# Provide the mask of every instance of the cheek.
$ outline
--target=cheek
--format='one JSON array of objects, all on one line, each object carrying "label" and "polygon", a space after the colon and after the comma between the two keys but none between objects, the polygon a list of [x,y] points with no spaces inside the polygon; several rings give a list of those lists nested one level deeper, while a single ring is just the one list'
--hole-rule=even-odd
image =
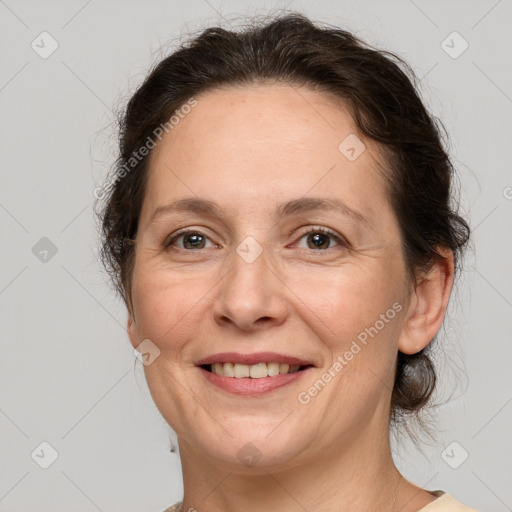
[{"label": "cheek", "polygon": [[[340,341],[356,336],[367,327],[371,326],[397,302],[400,302],[402,295],[396,275],[376,263],[372,266],[349,264],[336,268],[326,268],[290,273],[286,277],[287,283],[295,296],[295,304],[303,314],[316,321],[326,334],[326,339],[330,339],[334,347]],[[389,322],[385,325],[395,324],[398,322]],[[394,309],[390,314],[396,317]]]},{"label": "cheek", "polygon": [[325,352],[328,366],[324,371],[322,378],[332,379],[327,391],[318,402],[339,411],[345,408],[354,412],[363,404],[378,403],[393,385],[393,375],[403,307],[399,279],[376,260],[373,266],[348,265],[342,268],[320,270],[296,275],[292,287],[303,301],[296,301],[302,318],[310,327],[316,325],[315,334],[320,340],[319,348]]},{"label": "cheek", "polygon": [[310,326],[315,317],[319,329],[314,333],[320,338],[321,344],[331,359],[319,379],[329,382],[324,390],[317,394],[315,382],[308,383],[313,387],[304,390],[308,395],[311,390],[318,411],[329,409],[333,422],[339,422],[340,415],[348,411],[361,421],[377,407],[388,400],[387,396],[393,387],[394,367],[397,355],[397,346],[404,308],[400,281],[395,273],[395,278],[377,263],[373,269],[351,266],[343,269],[327,270],[324,276],[320,273],[303,275],[300,288],[297,280],[297,295],[304,299],[305,306],[300,307],[302,318],[308,315]]},{"label": "cheek", "polygon": [[188,333],[197,328],[198,317],[204,315],[204,310],[208,302],[208,292],[212,286],[204,279],[182,272],[165,273],[153,271],[148,268],[139,270],[134,279],[134,286],[133,291],[135,311],[140,335],[151,340],[158,346],[160,350],[176,357],[180,355],[179,351],[186,342]]},{"label": "cheek", "polygon": [[180,418],[195,417],[201,417],[202,413],[200,401],[190,400],[194,393],[188,387],[188,372],[195,371],[189,365],[191,359],[189,341],[201,333],[199,327],[200,319],[205,317],[205,308],[207,308],[207,294],[214,284],[182,272],[163,272],[149,266],[138,270],[134,273],[133,298],[140,339],[149,339],[160,349],[160,355],[150,365],[144,366],[145,377],[154,402],[164,417],[171,418],[173,427],[185,432],[188,428],[186,424],[180,426]]}]

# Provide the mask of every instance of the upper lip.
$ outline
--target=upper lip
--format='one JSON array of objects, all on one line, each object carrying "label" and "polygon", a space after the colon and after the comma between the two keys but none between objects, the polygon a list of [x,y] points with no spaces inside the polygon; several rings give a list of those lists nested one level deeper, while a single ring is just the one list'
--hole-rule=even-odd
[{"label": "upper lip", "polygon": [[250,365],[261,363],[268,363],[297,364],[303,366],[314,365],[311,361],[304,360],[299,358],[281,354],[270,352],[263,352],[247,354],[244,354],[232,352],[228,352],[224,353],[220,353],[209,356],[196,362],[197,366],[219,363],[236,363]]}]

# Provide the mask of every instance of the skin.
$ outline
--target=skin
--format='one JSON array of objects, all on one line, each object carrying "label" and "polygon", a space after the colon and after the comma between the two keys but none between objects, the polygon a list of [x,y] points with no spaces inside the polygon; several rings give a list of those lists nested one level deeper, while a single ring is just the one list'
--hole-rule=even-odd
[{"label": "skin", "polygon": [[[149,180],[140,217],[127,330],[133,347],[150,338],[161,354],[143,369],[155,404],[178,437],[184,482],[184,511],[321,511],[386,510],[417,511],[436,497],[402,478],[392,461],[389,442],[389,411],[397,352],[414,353],[425,347],[440,329],[453,283],[453,256],[450,250],[439,250],[446,257],[411,283],[403,257],[398,222],[388,201],[385,183],[378,168],[384,161],[376,145],[360,136],[367,149],[353,162],[337,149],[344,138],[358,132],[348,111],[328,97],[309,89],[270,84],[209,91],[197,97],[198,105],[159,143],[150,156]],[[307,359],[317,366],[307,376],[261,397],[234,396],[212,386],[193,363],[218,352],[252,353],[270,351]],[[307,405],[296,399],[324,374],[364,329],[374,325],[396,302],[403,307]],[[367,223],[331,209],[298,213],[277,220],[272,213],[281,203],[304,197],[338,199],[367,218]],[[150,220],[156,208],[190,196],[216,202],[226,213],[220,217],[194,213],[163,213]],[[255,238],[263,252],[250,264],[235,251],[247,236]],[[236,453],[249,442],[256,447],[262,458],[251,468],[243,464]],[[319,250],[306,230],[324,227],[349,240],[350,248],[328,235],[321,237]],[[205,238],[180,237],[165,249],[164,242],[184,227],[202,234]]]}]

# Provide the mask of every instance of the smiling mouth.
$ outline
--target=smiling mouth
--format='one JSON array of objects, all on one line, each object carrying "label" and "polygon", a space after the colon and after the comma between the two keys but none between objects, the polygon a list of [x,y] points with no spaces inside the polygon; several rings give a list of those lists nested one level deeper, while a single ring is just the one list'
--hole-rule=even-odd
[{"label": "smiling mouth", "polygon": [[248,378],[257,379],[269,377],[275,377],[279,375],[285,375],[299,372],[313,366],[311,365],[304,365],[280,363],[275,362],[267,363],[259,363],[251,365],[238,363],[218,363],[201,365],[201,367],[207,371],[224,377],[239,378]]}]

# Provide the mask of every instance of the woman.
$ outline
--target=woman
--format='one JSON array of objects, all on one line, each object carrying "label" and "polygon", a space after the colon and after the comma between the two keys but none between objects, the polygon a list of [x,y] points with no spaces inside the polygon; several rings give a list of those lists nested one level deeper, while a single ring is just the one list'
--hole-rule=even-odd
[{"label": "woman", "polygon": [[122,122],[117,174],[107,188],[103,213],[103,258],[128,309],[128,332],[132,345],[142,353],[146,378],[156,406],[177,435],[184,479],[184,501],[168,509],[187,511],[461,511],[471,510],[444,492],[422,489],[405,479],[393,464],[388,432],[426,405],[435,386],[435,371],[428,354],[431,342],[442,325],[461,253],[470,235],[467,224],[451,206],[451,163],[441,143],[439,131],[405,73],[413,73],[395,56],[371,48],[341,29],[318,26],[294,13],[237,33],[211,27],[158,64],[129,101]]}]

